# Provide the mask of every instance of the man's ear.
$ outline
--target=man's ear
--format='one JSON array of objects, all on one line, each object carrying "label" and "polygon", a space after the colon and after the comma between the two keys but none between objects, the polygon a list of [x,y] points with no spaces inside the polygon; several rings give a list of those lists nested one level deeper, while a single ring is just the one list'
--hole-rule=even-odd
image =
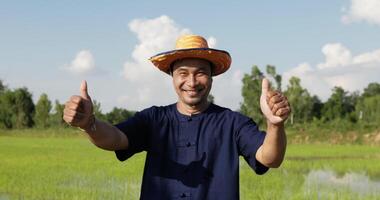
[{"label": "man's ear", "polygon": [[173,64],[170,64],[168,74],[169,72],[169,75],[173,77]]}]

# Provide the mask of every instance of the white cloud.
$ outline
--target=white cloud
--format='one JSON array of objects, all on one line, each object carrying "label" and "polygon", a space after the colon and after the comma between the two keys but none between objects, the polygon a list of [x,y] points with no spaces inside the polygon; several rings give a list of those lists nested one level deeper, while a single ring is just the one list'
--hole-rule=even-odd
[{"label": "white cloud", "polygon": [[75,74],[85,74],[91,72],[95,70],[95,61],[93,56],[89,50],[81,50],[80,53],[79,51],[73,61],[69,65],[65,65],[65,69]]},{"label": "white cloud", "polygon": [[[181,35],[191,33],[189,29],[182,28],[178,25],[170,18],[167,16],[162,16],[152,19],[137,19],[133,20],[129,23],[129,27],[132,32],[135,33],[139,42],[135,47],[132,53],[132,61],[127,61],[124,65],[124,69],[123,74],[126,79],[132,81],[141,81],[142,78],[146,79],[154,77],[157,78],[157,69],[155,69],[148,59],[149,58],[157,53],[170,50],[174,48],[176,38]],[[145,82],[149,80],[143,81]]]},{"label": "white cloud", "polygon": [[317,66],[320,69],[326,68],[333,67],[345,66],[351,62],[351,52],[345,47],[339,43],[333,43],[331,44],[327,44],[322,48],[322,52],[325,56],[326,59],[325,63],[322,63]]},{"label": "white cloud", "polygon": [[[148,59],[152,56],[158,53],[171,50],[175,48],[175,40],[181,35],[186,34],[190,34],[191,30],[184,28],[177,24],[174,20],[164,15],[159,17],[151,19],[138,19],[132,20],[129,24],[130,30],[137,36],[138,42],[133,51],[131,57],[132,59],[125,62],[122,73],[127,82],[124,87],[123,94],[117,100],[120,105],[124,105],[128,108],[138,110],[154,105],[165,105],[176,102],[177,97],[172,86],[172,80],[170,76],[158,70]],[[236,105],[240,96],[240,92],[235,96],[227,95],[226,89],[231,81],[224,77],[219,80],[215,80],[212,93],[215,97],[215,101],[220,103],[225,106]],[[216,38],[211,36],[207,38],[210,47],[215,47],[217,42]],[[219,89],[220,85],[225,85],[224,89]]]},{"label": "white cloud", "polygon": [[215,48],[217,43],[216,38],[212,37],[214,36],[209,36],[211,37],[207,38],[207,41],[209,48]]},{"label": "white cloud", "polygon": [[371,24],[375,24],[380,25],[380,1],[378,0],[351,0],[351,4],[349,9],[348,10],[342,18],[342,22],[347,24],[348,23],[356,22],[361,21],[365,21]]},{"label": "white cloud", "polygon": [[233,110],[235,110],[239,109],[239,103],[242,102],[242,98],[241,93],[243,73],[241,70],[230,70],[226,72],[227,73],[215,77],[214,80],[213,84],[213,88],[211,92],[215,98],[215,103],[222,106],[227,107]]},{"label": "white cloud", "polygon": [[309,63],[303,63],[292,69],[284,73],[283,77],[284,77],[283,81],[287,84],[291,76],[295,76],[300,77],[302,86],[308,89],[310,93],[315,94],[322,98],[322,100],[326,100],[331,94],[331,89],[335,86],[340,86],[351,92],[361,90],[371,82],[380,82],[380,49],[370,52],[368,52],[353,56],[350,50],[343,45],[338,43],[331,43],[326,45],[321,49],[325,57],[325,61],[316,65],[316,67],[312,67]]}]

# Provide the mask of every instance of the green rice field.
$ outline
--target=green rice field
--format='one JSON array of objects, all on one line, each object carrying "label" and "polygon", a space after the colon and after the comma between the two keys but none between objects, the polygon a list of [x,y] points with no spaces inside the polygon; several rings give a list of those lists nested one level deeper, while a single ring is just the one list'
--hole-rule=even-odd
[{"label": "green rice field", "polygon": [[[54,134],[40,134],[35,130],[19,133],[0,132],[0,200],[9,199],[109,199],[138,199],[139,195],[144,163],[145,153],[138,154],[125,162],[119,162],[112,152],[102,150],[95,147],[81,133],[69,134],[52,131]],[[380,199],[380,146],[350,145],[308,144],[289,144],[286,155],[286,159],[280,168],[271,170],[263,176],[257,176],[241,158],[240,183],[240,193],[241,199],[374,199]]]}]

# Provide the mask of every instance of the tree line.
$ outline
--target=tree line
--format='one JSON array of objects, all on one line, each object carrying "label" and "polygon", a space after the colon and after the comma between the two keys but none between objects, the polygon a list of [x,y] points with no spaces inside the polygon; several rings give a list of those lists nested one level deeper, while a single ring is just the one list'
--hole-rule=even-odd
[{"label": "tree line", "polygon": [[[289,118],[286,122],[288,126],[306,126],[311,123],[318,124],[330,124],[343,127],[350,125],[355,125],[359,124],[379,128],[380,122],[380,84],[375,82],[369,84],[361,93],[357,91],[350,93],[342,88],[337,86],[332,89],[332,93],[326,102],[322,102],[318,96],[310,94],[307,89],[302,87],[300,78],[296,77],[291,77],[284,92],[282,91],[288,98],[291,105],[292,112]],[[53,105],[47,94],[42,93],[35,105],[32,99],[32,95],[26,87],[10,89],[0,80],[0,128],[12,129],[13,128],[27,128],[36,127],[43,128],[60,126],[61,127],[67,127],[62,118],[64,106],[56,99]],[[242,90],[243,101],[240,106],[240,112],[252,118],[260,125],[265,125],[259,104],[259,100],[261,93],[261,84],[264,74],[257,66],[253,66],[250,74],[244,74]],[[108,122],[114,124],[124,120],[132,116],[136,112],[121,108],[114,107],[109,113],[102,113],[101,109],[101,105],[98,101],[93,101],[94,109],[94,113],[97,118]],[[276,72],[275,66],[266,65],[266,75],[271,80],[273,89],[281,90],[282,76]],[[208,99],[213,102],[214,98],[211,94]]]},{"label": "tree line", "polygon": [[[376,128],[380,128],[380,84],[375,82],[368,84],[361,93],[357,91],[351,93],[338,86],[332,87],[332,93],[326,102],[322,102],[318,96],[310,94],[307,89],[302,87],[300,78],[296,77],[291,77],[285,91],[282,91],[288,98],[291,105],[292,112],[286,123],[291,126],[307,125],[311,123],[324,124],[329,124],[342,127],[351,125],[352,126],[359,124],[369,126]],[[240,112],[251,117],[260,125],[264,125],[264,120],[260,109],[259,100],[261,92],[261,83],[264,73],[260,70],[258,66],[253,66],[250,74],[244,74],[242,91],[243,101],[240,107]],[[281,86],[282,76],[276,73],[276,67],[267,64],[266,69],[266,74],[272,81],[273,89],[281,90]]]},{"label": "tree line", "polygon": [[[13,89],[15,90],[9,89],[0,79],[0,128],[7,129],[13,129],[30,128],[34,127],[38,128],[59,127],[65,127],[69,126],[63,121],[62,115],[63,117],[64,104],[62,104],[57,100],[55,100],[54,105],[45,93],[41,94],[36,104],[35,105],[32,99],[32,95],[26,87],[19,88]],[[97,118],[108,122],[114,124],[124,120],[134,115],[135,111],[130,111],[122,108],[114,107],[109,113],[102,113],[101,108],[101,104],[95,100],[93,101],[94,113]]]}]

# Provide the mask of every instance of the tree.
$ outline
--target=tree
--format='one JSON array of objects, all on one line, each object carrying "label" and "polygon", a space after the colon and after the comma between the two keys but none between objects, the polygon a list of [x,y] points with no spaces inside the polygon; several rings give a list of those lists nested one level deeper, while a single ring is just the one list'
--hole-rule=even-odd
[{"label": "tree", "polygon": [[365,97],[359,101],[357,105],[356,106],[356,116],[357,114],[359,120],[363,122],[378,124],[380,124],[380,94],[378,95]]},{"label": "tree", "polygon": [[58,100],[55,100],[54,112],[51,116],[51,124],[55,126],[63,126],[68,125],[64,122],[63,117],[63,112],[65,105],[60,103]]},{"label": "tree", "polygon": [[96,118],[102,120],[107,120],[105,115],[103,114],[101,110],[101,106],[100,102],[99,102],[95,100],[93,100],[93,112]]},{"label": "tree", "polygon": [[322,109],[324,104],[322,102],[318,97],[319,96],[313,95],[311,99],[312,103],[312,109],[311,116],[316,118],[319,119],[321,118]]},{"label": "tree", "polygon": [[0,127],[5,128],[22,128],[31,127],[34,125],[33,118],[35,108],[34,104],[32,100],[32,94],[25,88],[19,88],[13,91],[8,89],[3,92],[0,96]]},{"label": "tree", "polygon": [[261,110],[260,105],[261,87],[261,83],[263,78],[263,74],[257,66],[253,66],[251,72],[251,74],[244,74],[244,76],[242,80],[243,84],[242,91],[243,102],[241,104],[240,111],[247,116],[251,117],[257,124],[263,125],[264,123],[264,119]]},{"label": "tree", "polygon": [[134,115],[134,112],[129,111],[125,109],[121,108],[114,107],[112,111],[106,114],[106,118],[109,123],[114,124],[119,123],[125,120]]},{"label": "tree", "polygon": [[348,92],[343,89],[343,88],[339,87],[335,86],[337,87],[334,87],[332,95],[329,98],[325,104],[322,110],[322,117],[323,117],[327,120],[333,120],[335,119],[347,117],[350,112],[354,111],[354,104],[350,101],[350,97],[348,96]]},{"label": "tree", "polygon": [[312,98],[307,90],[301,87],[300,80],[299,78],[295,77],[291,77],[289,81],[289,84],[286,91],[284,93],[288,98],[291,108],[292,111],[290,117],[291,124],[296,123],[304,123],[310,120],[312,112],[313,106]]},{"label": "tree", "polygon": [[378,83],[369,83],[367,87],[364,89],[363,93],[360,97],[356,98],[357,102],[355,108],[355,116],[362,122],[378,124],[380,124],[380,84]]},{"label": "tree", "polygon": [[282,76],[276,73],[276,69],[275,66],[269,65],[267,65],[266,70],[267,74],[269,75],[275,80],[276,84],[276,90],[281,91],[281,86]]},{"label": "tree", "polygon": [[9,90],[8,89],[3,83],[1,79],[0,82],[0,128],[12,128],[12,119],[13,113],[14,99],[13,92]]},{"label": "tree", "polygon": [[0,94],[2,94],[7,88],[3,83],[1,79],[0,81]]},{"label": "tree", "polygon": [[48,98],[47,94],[43,93],[40,97],[36,105],[36,112],[34,120],[36,124],[36,126],[43,128],[50,126],[50,112],[52,108],[51,102]]},{"label": "tree", "polygon": [[32,99],[32,95],[25,86],[24,88],[19,88],[14,91],[14,101],[15,105],[14,109],[14,124],[13,124],[15,128],[21,128],[32,127],[34,124],[33,117],[35,110],[35,106]]},{"label": "tree", "polygon": [[15,108],[15,100],[14,93],[10,90],[6,90],[1,94],[0,95],[0,128],[7,128],[9,129],[13,127],[14,114]]},{"label": "tree", "polygon": [[364,97],[372,97],[370,96],[380,95],[380,84],[378,83],[370,83],[364,90],[363,94],[361,95]]}]

